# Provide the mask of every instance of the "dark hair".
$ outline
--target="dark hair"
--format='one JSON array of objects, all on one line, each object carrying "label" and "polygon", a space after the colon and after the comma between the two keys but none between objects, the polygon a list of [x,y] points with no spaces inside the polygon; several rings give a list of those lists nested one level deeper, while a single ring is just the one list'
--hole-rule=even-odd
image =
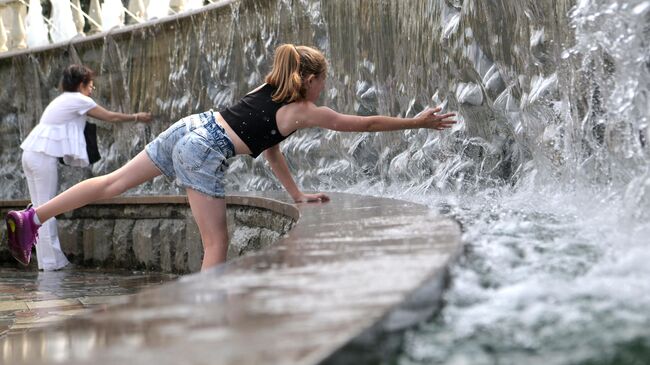
[{"label": "dark hair", "polygon": [[87,85],[90,81],[94,79],[95,73],[89,68],[85,66],[76,64],[72,64],[66,68],[63,72],[61,83],[61,88],[65,91],[70,92],[74,92],[78,91],[79,85],[82,84]]}]

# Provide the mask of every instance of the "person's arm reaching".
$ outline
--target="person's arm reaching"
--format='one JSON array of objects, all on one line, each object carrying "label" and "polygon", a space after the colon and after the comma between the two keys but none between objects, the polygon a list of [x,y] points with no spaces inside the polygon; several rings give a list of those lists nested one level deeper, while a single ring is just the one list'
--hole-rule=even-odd
[{"label": "person's arm reaching", "polygon": [[109,122],[127,122],[131,121],[140,122],[150,122],[152,119],[151,113],[146,112],[142,112],[131,114],[127,114],[116,112],[109,111],[104,108],[100,106],[96,106],[89,110],[87,114],[92,117],[101,120]]},{"label": "person's arm reaching", "polygon": [[307,107],[306,119],[298,121],[304,125],[298,127],[319,127],[337,131],[348,132],[370,132],[391,131],[409,129],[426,128],[440,130],[449,128],[457,122],[451,118],[457,114],[453,113],[437,114],[442,108],[427,109],[413,118],[403,118],[377,115],[375,116],[361,116],[342,114],[326,107],[318,107],[312,104]]},{"label": "person's arm reaching", "polygon": [[329,201],[329,197],[323,193],[307,194],[300,191],[291,175],[285,159],[278,145],[269,148],[263,152],[265,158],[269,163],[273,172],[283,186],[295,202]]}]

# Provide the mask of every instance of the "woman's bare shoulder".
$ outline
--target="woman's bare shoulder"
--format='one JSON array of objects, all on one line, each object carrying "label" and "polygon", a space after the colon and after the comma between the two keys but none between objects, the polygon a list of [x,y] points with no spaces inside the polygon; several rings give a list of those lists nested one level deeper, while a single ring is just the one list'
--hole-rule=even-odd
[{"label": "woman's bare shoulder", "polygon": [[295,101],[287,104],[281,107],[279,111],[284,111],[285,113],[303,115],[310,112],[313,108],[317,107],[312,103],[308,101],[301,100],[303,101]]},{"label": "woman's bare shoulder", "polygon": [[320,107],[309,101],[297,101],[283,106],[279,109],[276,115],[278,125],[283,126],[288,130],[294,131],[292,130],[314,126],[314,121],[316,121],[323,118],[322,113],[326,110],[331,110],[327,108]]}]

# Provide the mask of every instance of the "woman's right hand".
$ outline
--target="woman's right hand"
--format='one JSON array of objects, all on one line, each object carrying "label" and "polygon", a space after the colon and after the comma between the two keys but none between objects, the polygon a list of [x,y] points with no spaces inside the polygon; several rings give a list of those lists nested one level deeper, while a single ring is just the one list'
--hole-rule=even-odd
[{"label": "woman's right hand", "polygon": [[148,112],[139,112],[134,114],[134,121],[139,122],[151,122],[152,120],[152,114]]},{"label": "woman's right hand", "polygon": [[305,193],[299,193],[301,194],[297,197],[293,198],[295,203],[300,203],[321,202],[327,202],[331,199],[324,193],[311,193],[313,194]]},{"label": "woman's right hand", "polygon": [[436,114],[442,110],[441,106],[434,108],[427,108],[415,116],[415,119],[418,119],[421,124],[423,128],[427,128],[439,130],[443,130],[451,127],[458,122],[452,119],[447,119],[455,116],[457,114],[453,113]]}]

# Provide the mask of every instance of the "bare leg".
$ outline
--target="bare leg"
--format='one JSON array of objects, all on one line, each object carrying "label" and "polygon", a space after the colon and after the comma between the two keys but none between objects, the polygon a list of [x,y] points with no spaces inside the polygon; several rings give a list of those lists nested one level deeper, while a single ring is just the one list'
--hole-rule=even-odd
[{"label": "bare leg", "polygon": [[106,175],[92,178],[81,182],[77,184],[35,209],[37,216],[42,223],[59,214],[81,207],[98,200],[110,198],[118,195],[129,189],[148,181],[161,174],[161,173],[148,156],[145,151],[143,151],[122,167]]},{"label": "bare leg", "polygon": [[204,249],[204,255],[201,270],[202,272],[216,265],[225,261],[228,244],[228,235],[226,219],[226,208],[225,199],[221,198],[213,198],[188,188],[186,190],[192,212],[199,229]]}]

